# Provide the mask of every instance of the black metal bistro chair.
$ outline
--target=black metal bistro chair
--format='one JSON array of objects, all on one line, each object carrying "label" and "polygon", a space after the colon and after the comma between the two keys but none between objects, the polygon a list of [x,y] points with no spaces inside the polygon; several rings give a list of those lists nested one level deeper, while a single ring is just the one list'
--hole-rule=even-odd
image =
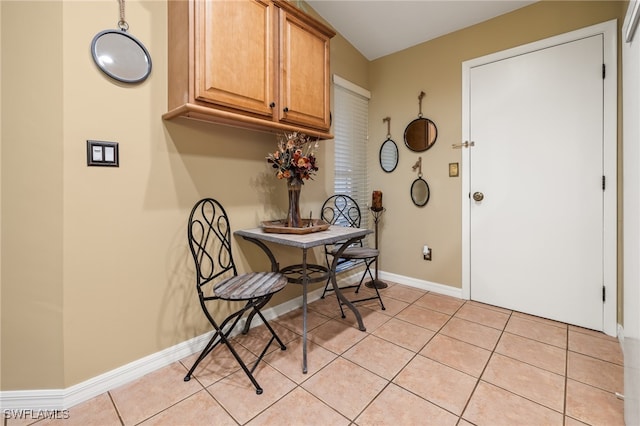
[{"label": "black metal bistro chair", "polygon": [[[214,334],[183,380],[189,381],[198,364],[220,344],[226,345],[255,387],[257,395],[264,392],[252,374],[275,339],[283,351],[286,347],[260,311],[273,295],[287,285],[287,279],[283,274],[276,272],[278,268],[272,258],[272,272],[257,272],[238,274],[232,255],[231,242],[231,231],[228,216],[220,203],[212,198],[206,198],[197,202],[190,214],[188,225],[188,243],[195,263],[196,287],[200,303],[205,315],[215,330]],[[271,338],[251,368],[247,366],[229,340],[230,334],[236,327],[246,312],[250,315],[257,314],[271,333]],[[219,300],[244,302],[241,308],[228,316],[219,324],[214,318]]]},{"label": "black metal bistro chair", "polygon": [[[321,218],[332,225],[345,226],[359,228],[361,224],[361,211],[357,203],[352,197],[342,194],[336,194],[328,198],[324,203],[321,210]],[[371,271],[371,266],[377,261],[379,254],[379,250],[374,248],[365,247],[361,239],[344,250],[337,264],[337,269],[346,262],[361,262],[366,267],[360,280],[357,284],[348,285],[340,288],[343,289],[355,288],[355,293],[358,293],[367,275],[374,281],[373,275]],[[333,258],[345,241],[334,244],[325,246],[325,254],[327,265],[331,265],[330,258]],[[351,300],[352,303],[378,299],[380,303],[382,310],[386,310],[377,287],[374,284],[375,296],[365,297],[355,300]],[[333,286],[328,279],[321,297],[324,298],[326,293],[333,290]],[[345,317],[342,305],[338,300],[343,318]]]}]

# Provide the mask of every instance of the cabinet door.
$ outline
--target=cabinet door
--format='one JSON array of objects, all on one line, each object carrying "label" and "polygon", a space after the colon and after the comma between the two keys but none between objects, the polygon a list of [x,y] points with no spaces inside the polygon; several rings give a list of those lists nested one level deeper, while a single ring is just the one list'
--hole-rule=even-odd
[{"label": "cabinet door", "polygon": [[272,3],[260,0],[242,1],[208,1],[196,2],[196,36],[199,42],[195,44],[195,100],[263,116],[273,117],[272,104],[275,100],[274,81],[274,12]]},{"label": "cabinet door", "polygon": [[284,122],[326,130],[330,128],[329,113],[330,109],[329,76],[330,37],[284,10],[280,10],[280,88],[278,109],[278,119]]}]

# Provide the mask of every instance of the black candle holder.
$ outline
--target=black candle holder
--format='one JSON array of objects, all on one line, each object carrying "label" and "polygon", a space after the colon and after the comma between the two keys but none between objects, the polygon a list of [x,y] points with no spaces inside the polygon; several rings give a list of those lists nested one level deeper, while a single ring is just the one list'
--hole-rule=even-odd
[{"label": "black candle holder", "polygon": [[[387,288],[388,284],[378,278],[378,269],[379,253],[378,257],[375,262],[375,278],[365,283],[365,286],[369,288],[374,288],[374,287],[378,289]],[[373,215],[375,227],[375,248],[379,250],[378,243],[378,225],[380,218],[382,214],[386,209],[384,208],[380,209],[376,209],[370,208]]]}]

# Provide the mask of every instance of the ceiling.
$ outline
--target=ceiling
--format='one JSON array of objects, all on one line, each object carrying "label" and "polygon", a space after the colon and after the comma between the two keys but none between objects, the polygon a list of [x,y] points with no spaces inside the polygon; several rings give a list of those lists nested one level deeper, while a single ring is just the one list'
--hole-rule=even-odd
[{"label": "ceiling", "polygon": [[309,5],[370,61],[455,31],[487,20],[533,3],[537,0],[350,0],[305,0]]}]

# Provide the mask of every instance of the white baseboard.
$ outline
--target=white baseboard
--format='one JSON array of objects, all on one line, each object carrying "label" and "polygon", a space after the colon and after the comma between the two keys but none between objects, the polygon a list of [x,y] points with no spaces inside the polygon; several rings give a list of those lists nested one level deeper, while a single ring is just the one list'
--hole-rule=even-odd
[{"label": "white baseboard", "polygon": [[[213,332],[209,332],[142,358],[110,371],[65,389],[26,390],[16,391],[0,391],[0,409],[5,410],[62,410],[67,409],[108,391],[128,383],[154,371],[167,366],[200,351],[211,337]],[[461,289],[390,273],[379,271],[380,279],[454,297],[461,298]],[[302,295],[278,305],[262,311],[266,319],[270,320],[302,306]],[[351,274],[347,273],[339,275],[341,283],[348,283],[355,282],[360,278],[360,274]],[[323,290],[321,288],[308,293],[308,304],[320,298]],[[252,325],[257,326],[261,324],[260,318],[256,316]]]},{"label": "white baseboard", "polygon": [[624,329],[622,325],[621,324],[617,324],[617,337],[621,345],[625,344],[624,343]]},{"label": "white baseboard", "polygon": [[379,270],[379,277],[380,279],[421,289],[427,291],[462,299],[462,289],[427,281],[385,272]]}]

